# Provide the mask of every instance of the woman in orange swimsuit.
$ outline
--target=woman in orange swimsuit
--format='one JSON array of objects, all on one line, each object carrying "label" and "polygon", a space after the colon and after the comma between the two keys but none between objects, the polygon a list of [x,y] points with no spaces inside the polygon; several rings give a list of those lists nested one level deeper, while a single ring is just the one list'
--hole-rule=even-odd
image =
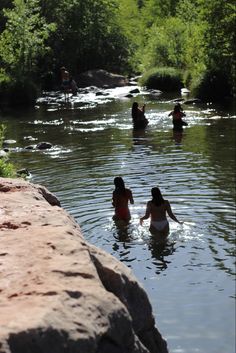
[{"label": "woman in orange swimsuit", "polygon": [[142,225],[144,220],[149,218],[150,216],[151,218],[150,227],[149,229],[152,234],[157,235],[161,235],[164,239],[168,236],[169,232],[169,223],[166,216],[167,212],[168,216],[176,222],[180,223],[174,214],[173,214],[169,201],[165,200],[164,199],[158,187],[154,187],[151,191],[152,195],[152,200],[151,200],[147,202],[146,211],[144,216],[140,218],[140,224]]},{"label": "woman in orange swimsuit", "polygon": [[115,190],[113,191],[112,204],[114,206],[115,210],[115,214],[113,217],[114,220],[120,220],[129,221],[131,217],[130,212],[128,207],[128,203],[129,201],[132,205],[134,202],[132,194],[132,193],[130,189],[125,188],[125,184],[122,178],[120,177],[115,177],[114,180]]}]

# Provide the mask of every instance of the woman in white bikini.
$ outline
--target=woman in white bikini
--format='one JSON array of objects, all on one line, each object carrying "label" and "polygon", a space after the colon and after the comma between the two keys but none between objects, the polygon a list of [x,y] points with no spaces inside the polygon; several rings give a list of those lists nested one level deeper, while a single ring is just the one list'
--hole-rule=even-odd
[{"label": "woman in white bikini", "polygon": [[168,236],[169,232],[169,223],[166,216],[167,212],[168,216],[176,222],[180,223],[172,211],[171,208],[169,201],[163,199],[163,197],[158,187],[154,187],[151,191],[152,196],[152,200],[151,200],[147,202],[146,211],[144,216],[140,218],[140,224],[142,225],[144,220],[149,218],[151,216],[150,228],[149,229],[152,234],[156,235],[160,235],[164,238]]}]

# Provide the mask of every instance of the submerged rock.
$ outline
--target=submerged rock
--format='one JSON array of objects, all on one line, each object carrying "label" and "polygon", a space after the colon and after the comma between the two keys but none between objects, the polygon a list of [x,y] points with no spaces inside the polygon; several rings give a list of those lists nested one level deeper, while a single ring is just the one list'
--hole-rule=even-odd
[{"label": "submerged rock", "polygon": [[8,155],[8,153],[4,150],[0,150],[0,159],[3,158],[7,157]]},{"label": "submerged rock", "polygon": [[6,140],[4,140],[3,143],[3,147],[8,146],[14,144],[16,144],[16,140],[10,139]]},{"label": "submerged rock", "polygon": [[37,144],[36,147],[36,148],[41,150],[44,149],[48,149],[52,148],[52,144],[48,142],[41,142]]},{"label": "submerged rock", "polygon": [[24,353],[28,352],[57,353],[125,353],[168,353],[166,343],[155,326],[152,309],[146,293],[133,275],[130,269],[107,253],[86,242],[77,223],[60,205],[59,200],[44,187],[32,184],[20,179],[0,179],[0,193],[1,205],[0,209],[1,263],[1,272],[0,287],[1,291],[0,340],[0,353]]},{"label": "submerged rock", "polygon": [[187,105],[190,104],[201,103],[201,100],[197,98],[194,98],[186,100],[182,103]]},{"label": "submerged rock", "polygon": [[27,177],[25,176],[30,176],[31,175],[28,169],[27,168],[23,168],[18,170],[16,171],[18,172],[16,172],[18,176]]}]

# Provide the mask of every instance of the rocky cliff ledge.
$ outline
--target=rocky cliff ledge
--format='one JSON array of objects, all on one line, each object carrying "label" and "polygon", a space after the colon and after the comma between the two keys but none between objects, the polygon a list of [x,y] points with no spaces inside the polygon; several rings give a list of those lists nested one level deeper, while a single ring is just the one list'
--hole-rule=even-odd
[{"label": "rocky cliff ledge", "polygon": [[156,328],[150,304],[146,294],[129,269],[110,255],[86,242],[77,223],[67,212],[60,207],[60,201],[45,188],[19,179],[0,179],[0,349],[0,353],[139,353],[167,353],[166,343]]}]

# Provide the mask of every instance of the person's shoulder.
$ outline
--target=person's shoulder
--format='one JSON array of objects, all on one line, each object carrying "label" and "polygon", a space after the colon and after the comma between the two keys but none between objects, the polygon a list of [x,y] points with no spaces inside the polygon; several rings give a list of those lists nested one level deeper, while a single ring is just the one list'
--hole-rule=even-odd
[{"label": "person's shoulder", "polygon": [[131,189],[127,188],[125,189],[127,193],[132,194],[132,193]]},{"label": "person's shoulder", "polygon": [[170,205],[169,201],[165,199],[164,198],[164,203],[166,206]]}]

